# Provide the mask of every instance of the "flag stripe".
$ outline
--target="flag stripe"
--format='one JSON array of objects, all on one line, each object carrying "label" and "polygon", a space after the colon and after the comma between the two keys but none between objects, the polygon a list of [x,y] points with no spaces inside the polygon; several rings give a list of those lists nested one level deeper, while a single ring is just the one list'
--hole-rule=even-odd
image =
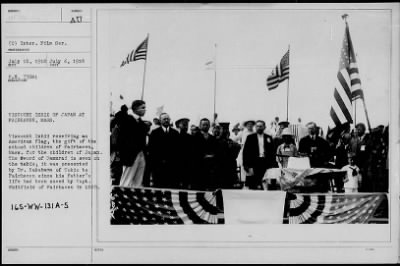
[{"label": "flag stripe", "polygon": [[279,78],[274,76],[270,76],[267,80],[267,84],[268,90],[271,90],[277,88],[279,84]]},{"label": "flag stripe", "polygon": [[358,91],[363,91],[361,89],[361,85],[359,82],[358,84],[354,84],[352,87],[353,92]]},{"label": "flag stripe", "polygon": [[347,120],[348,121],[352,121],[352,117],[350,112],[349,110],[346,106],[339,94],[337,90],[338,89],[335,89],[334,96],[335,99],[340,108]]},{"label": "flag stripe", "polygon": [[294,216],[292,217],[298,216],[305,212],[308,208],[310,204],[310,200],[309,196],[300,196],[302,197],[298,197],[298,202],[297,202],[294,204],[299,206],[295,207],[294,207],[290,209],[290,216]]},{"label": "flag stripe", "polygon": [[330,114],[331,117],[335,125],[340,125],[341,123],[336,113],[333,108],[334,107],[331,107]]},{"label": "flag stripe", "polygon": [[346,108],[350,113],[352,109],[351,97],[350,93],[349,96],[346,91],[338,84],[337,83],[336,91],[335,89],[334,93],[337,92],[344,103]]},{"label": "flag stripe", "polygon": [[279,84],[279,78],[273,77],[272,77],[268,79],[267,82],[268,85],[272,85]]},{"label": "flag stripe", "polygon": [[318,217],[322,214],[324,209],[325,209],[325,196],[321,195],[318,195],[318,200],[316,204],[316,207],[314,212],[312,212],[311,216],[307,221],[306,219],[305,223],[315,223],[318,219]]},{"label": "flag stripe", "polygon": [[359,79],[359,74],[357,73],[350,73],[350,76],[351,80],[358,79]]},{"label": "flag stripe", "polygon": [[343,112],[336,101],[332,104],[332,107],[335,112],[341,123],[341,124],[344,123],[348,122],[344,114],[343,113]]},{"label": "flag stripe", "polygon": [[352,96],[353,99],[363,98],[363,91],[361,90],[355,90],[357,91],[353,91]]},{"label": "flag stripe", "polygon": [[[347,70],[343,70],[338,73],[337,77],[340,85],[346,93],[349,99],[351,98],[350,80],[349,79],[348,75]],[[346,73],[343,73],[344,72]]]},{"label": "flag stripe", "polygon": [[361,82],[359,78],[353,78],[355,79],[351,79],[351,85],[353,90],[354,90],[353,87],[353,86],[357,84],[361,84]]},{"label": "flag stripe", "polygon": [[351,64],[349,70],[349,74],[351,75],[356,74],[358,75],[358,68],[356,67],[351,67],[351,65],[355,65],[353,64]]},{"label": "flag stripe", "polygon": [[277,83],[268,87],[268,90],[272,90],[277,88],[279,84],[280,83]]},{"label": "flag stripe", "polygon": [[280,83],[287,79],[289,79],[289,55],[290,51],[288,50],[281,59],[280,63],[276,65],[274,69],[271,74],[267,77],[267,82],[266,82],[268,90],[270,90],[274,89],[278,87]]},{"label": "flag stripe", "polygon": [[172,201],[176,210],[178,216],[182,219],[183,223],[188,224],[193,224],[193,223],[181,207],[179,203],[179,195],[178,193],[174,193],[172,196]]},{"label": "flag stripe", "polygon": [[216,215],[220,212],[217,207],[212,205],[209,201],[206,200],[204,194],[197,193],[196,198],[197,198],[197,202],[204,208],[204,210],[214,215]]},{"label": "flag stripe", "polygon": [[280,82],[282,82],[287,79],[289,79],[289,74],[285,75],[284,75],[280,78]]},{"label": "flag stripe", "polygon": [[185,213],[194,223],[199,224],[206,224],[207,222],[201,219],[193,210],[188,202],[187,193],[181,192],[179,192],[179,197],[180,205]]}]

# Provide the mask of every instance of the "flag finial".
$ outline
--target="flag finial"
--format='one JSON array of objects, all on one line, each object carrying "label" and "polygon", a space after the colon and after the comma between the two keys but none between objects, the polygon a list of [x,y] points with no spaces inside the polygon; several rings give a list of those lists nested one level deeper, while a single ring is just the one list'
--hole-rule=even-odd
[{"label": "flag finial", "polygon": [[347,17],[350,15],[346,14],[344,14],[343,13],[342,18],[347,24]]}]

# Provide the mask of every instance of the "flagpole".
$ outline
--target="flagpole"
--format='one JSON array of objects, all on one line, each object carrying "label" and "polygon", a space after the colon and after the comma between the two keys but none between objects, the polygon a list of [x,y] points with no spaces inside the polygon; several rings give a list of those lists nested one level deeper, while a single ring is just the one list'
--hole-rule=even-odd
[{"label": "flagpole", "polygon": [[354,102],[354,123],[356,126],[357,122],[357,98]]},{"label": "flagpole", "polygon": [[145,99],[144,98],[144,94],[145,82],[146,73],[147,63],[147,59],[149,43],[149,32],[147,35],[147,45],[146,58],[144,64],[144,70],[143,74],[142,87],[141,100]]},{"label": "flagpole", "polygon": [[287,84],[287,101],[286,116],[286,120],[287,122],[290,120],[288,120],[289,104],[289,79],[288,77]]},{"label": "flagpole", "polygon": [[112,93],[111,91],[110,98],[111,102],[110,103],[110,114],[112,114],[113,101],[112,98]]},{"label": "flagpole", "polygon": [[215,63],[214,72],[214,95],[213,112],[213,118],[215,124],[216,120],[215,122],[216,119],[215,117],[216,111],[216,96],[217,78],[217,48],[217,44],[215,43],[214,59]]},{"label": "flagpole", "polygon": [[367,122],[368,128],[370,133],[372,132],[372,128],[371,127],[369,118],[365,102],[364,97],[363,95],[362,100],[364,109]]},{"label": "flagpole", "polygon": [[[286,116],[286,121],[289,122],[288,116],[289,108],[289,86],[290,74],[287,80],[287,101]],[[288,51],[290,51],[290,43],[288,46]],[[289,70],[290,68],[290,59],[289,61]]]}]

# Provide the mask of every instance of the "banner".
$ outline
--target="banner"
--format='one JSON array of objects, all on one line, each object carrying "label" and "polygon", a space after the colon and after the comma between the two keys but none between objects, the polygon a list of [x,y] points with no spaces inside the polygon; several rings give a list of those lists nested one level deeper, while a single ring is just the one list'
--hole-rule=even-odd
[{"label": "banner", "polygon": [[281,191],[266,192],[264,191],[236,190],[222,190],[222,192],[224,203],[224,212],[225,224],[281,224],[283,221],[283,215],[286,193]]}]

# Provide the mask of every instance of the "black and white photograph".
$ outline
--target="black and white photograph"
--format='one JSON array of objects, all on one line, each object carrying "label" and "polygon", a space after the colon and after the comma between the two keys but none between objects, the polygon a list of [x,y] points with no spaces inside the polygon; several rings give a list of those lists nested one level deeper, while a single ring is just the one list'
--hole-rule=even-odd
[{"label": "black and white photograph", "polygon": [[110,11],[107,15],[109,45],[107,66],[110,95],[110,149],[111,225],[166,224],[350,224],[389,223],[388,208],[389,178],[388,148],[389,140],[391,34],[389,13],[382,10],[221,10],[194,10],[137,12],[128,10]]},{"label": "black and white photograph", "polygon": [[400,262],[400,175],[400,88],[399,70],[400,34],[399,27],[400,3],[168,3],[137,3],[1,4],[2,47],[2,211],[2,263],[165,264],[208,264],[391,263]]}]

